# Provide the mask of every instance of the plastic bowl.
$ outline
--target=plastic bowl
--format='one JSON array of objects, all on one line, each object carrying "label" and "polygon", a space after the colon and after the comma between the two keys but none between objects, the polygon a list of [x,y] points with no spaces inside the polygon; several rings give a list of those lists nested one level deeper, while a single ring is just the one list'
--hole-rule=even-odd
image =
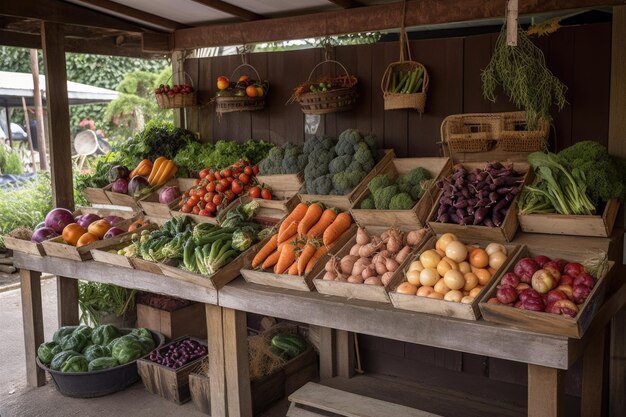
[{"label": "plastic bowl", "polygon": [[[112,368],[89,372],[70,372],[66,373],[50,369],[37,359],[37,365],[46,371],[50,374],[59,392],[66,396],[80,398],[87,398],[98,397],[108,395],[124,389],[136,382],[140,379],[137,369],[137,363],[135,361]],[[162,334],[150,330],[157,349],[164,344],[165,340]],[[134,329],[120,329],[121,334],[127,334]]]}]

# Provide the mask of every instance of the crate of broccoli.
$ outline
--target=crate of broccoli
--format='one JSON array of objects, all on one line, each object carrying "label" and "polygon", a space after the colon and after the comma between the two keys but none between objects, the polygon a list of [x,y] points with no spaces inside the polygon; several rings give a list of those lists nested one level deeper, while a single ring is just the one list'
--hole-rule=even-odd
[{"label": "crate of broccoli", "polygon": [[428,216],[437,197],[438,190],[435,182],[448,174],[452,164],[449,158],[431,157],[433,158],[395,158],[367,183],[365,190],[352,206],[351,212],[356,222],[365,226],[369,225],[388,226],[401,225],[423,227],[427,222]]}]

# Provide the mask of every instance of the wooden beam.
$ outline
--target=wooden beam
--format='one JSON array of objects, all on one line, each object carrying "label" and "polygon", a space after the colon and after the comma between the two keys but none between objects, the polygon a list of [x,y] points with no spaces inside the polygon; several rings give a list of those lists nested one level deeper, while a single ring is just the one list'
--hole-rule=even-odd
[{"label": "wooden beam", "polygon": [[358,1],[354,0],[328,0],[328,1],[341,7],[345,9],[347,9],[357,7],[361,7],[365,6],[364,4]]},{"label": "wooden beam", "polygon": [[78,280],[71,278],[61,276],[57,276],[57,298],[58,320],[59,326],[79,325],[78,288]]},{"label": "wooden beam", "polygon": [[246,313],[243,311],[222,308],[224,343],[224,357],[228,416],[252,417],[252,404],[249,369]]},{"label": "wooden beam", "polygon": [[20,271],[22,310],[22,315],[24,334],[26,366],[27,382],[29,386],[36,387],[45,385],[45,374],[43,370],[36,365],[37,349],[44,340],[43,317],[42,309],[41,286],[40,281],[41,273],[22,269]]},{"label": "wooden beam", "polygon": [[[205,47],[250,43],[277,41],[381,30],[401,27],[403,2],[396,3],[270,19],[266,19],[262,25],[252,22],[213,25],[194,28],[175,30],[175,50]],[[407,2],[406,26],[412,26],[474,20],[503,17],[505,8],[502,0],[467,0],[461,3],[456,0],[413,0]],[[560,10],[626,4],[626,0],[537,0],[520,2],[519,14],[532,14]]]},{"label": "wooden beam", "polygon": [[168,54],[172,51],[173,38],[170,34],[143,33],[141,39],[141,49],[145,52]]},{"label": "wooden beam", "polygon": [[187,26],[178,22],[173,21],[169,19],[140,10],[118,3],[108,0],[77,0],[81,3],[87,4],[95,7],[98,9],[115,13],[115,14],[129,17],[151,25],[171,31],[182,28]]},{"label": "wooden beam", "polygon": [[0,2],[0,15],[5,15],[65,24],[121,30],[129,32],[140,33],[148,30],[140,26],[118,18],[77,5],[57,0],[22,0],[18,1],[4,1]]},{"label": "wooden beam", "polygon": [[72,168],[69,105],[67,87],[67,79],[65,55],[65,46],[63,30],[60,24],[43,21],[41,25],[42,40],[44,64],[46,72],[46,91],[48,114],[52,189],[54,207],[61,207],[73,210],[74,206],[73,191],[73,177]]},{"label": "wooden beam", "polygon": [[626,157],[626,6],[613,7],[612,40],[611,73],[610,102],[609,113],[609,127],[608,148],[610,153],[623,158]]},{"label": "wooden beam", "polygon": [[528,367],[528,417],[561,417],[565,415],[564,392],[564,371],[552,368],[529,364]]},{"label": "wooden beam", "polygon": [[606,328],[603,329],[594,335],[583,356],[582,386],[581,401],[581,416],[601,416],[603,407],[604,370],[605,358],[605,334]]},{"label": "wooden beam", "polygon": [[223,327],[223,310],[221,307],[205,303],[207,326],[208,350],[209,363],[210,393],[211,416],[226,416],[227,412],[226,389],[224,340]]},{"label": "wooden beam", "polygon": [[223,1],[219,0],[193,0],[194,2],[202,4],[216,10],[229,14],[247,21],[258,20],[264,19],[265,17],[261,15],[255,13],[251,11]]}]

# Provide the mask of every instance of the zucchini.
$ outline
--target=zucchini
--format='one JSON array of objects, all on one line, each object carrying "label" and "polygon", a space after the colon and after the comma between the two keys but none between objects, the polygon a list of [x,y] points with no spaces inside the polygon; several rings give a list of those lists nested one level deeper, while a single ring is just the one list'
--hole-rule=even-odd
[{"label": "zucchini", "polygon": [[296,335],[288,334],[278,334],[272,338],[271,342],[272,346],[285,352],[289,359],[294,358],[302,353],[306,350],[307,346],[305,341],[300,337]]}]

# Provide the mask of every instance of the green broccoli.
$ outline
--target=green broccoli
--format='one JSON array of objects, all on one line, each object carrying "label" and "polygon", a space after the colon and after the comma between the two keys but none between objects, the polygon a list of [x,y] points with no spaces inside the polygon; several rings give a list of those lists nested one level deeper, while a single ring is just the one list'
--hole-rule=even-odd
[{"label": "green broccoli", "polygon": [[360,163],[366,173],[370,171],[374,168],[375,164],[374,158],[370,149],[364,142],[359,142],[355,147],[354,160]]},{"label": "green broccoli", "polygon": [[415,202],[409,194],[401,192],[392,197],[389,203],[389,210],[406,210],[410,209],[414,206]]},{"label": "green broccoli", "polygon": [[382,188],[386,187],[390,185],[390,181],[388,176],[385,174],[375,176],[369,183],[368,186],[369,191],[373,194],[374,192],[380,188]]},{"label": "green broccoli", "polygon": [[274,147],[268,152],[268,156],[259,163],[259,173],[262,175],[267,175],[284,174],[282,164],[285,153],[283,148],[278,147]]},{"label": "green broccoli", "polygon": [[375,208],[384,210],[388,209],[391,199],[399,192],[398,187],[394,185],[391,185],[383,188],[379,188],[373,195],[374,198]]},{"label": "green broccoli", "polygon": [[413,169],[401,177],[403,182],[406,182],[410,184],[415,186],[419,186],[423,181],[428,180],[432,178],[429,172],[425,169],[421,167],[418,167]]},{"label": "green broccoli", "polygon": [[285,145],[284,158],[281,167],[284,174],[291,174],[296,173],[303,170],[307,164],[308,160],[307,156],[302,153],[302,147],[290,144]]},{"label": "green broccoli", "polygon": [[352,161],[352,156],[348,155],[344,155],[342,156],[338,156],[331,161],[329,165],[329,173],[334,174],[346,171]]},{"label": "green broccoli", "polygon": [[314,179],[329,173],[329,166],[330,162],[334,159],[335,155],[334,150],[330,151],[326,150],[320,150],[313,153],[308,156],[308,162],[306,166],[304,171],[305,179]]},{"label": "green broccoli", "polygon": [[375,205],[374,200],[371,196],[366,198],[361,202],[360,207],[362,209],[375,209]]},{"label": "green broccoli", "polygon": [[376,149],[377,147],[377,138],[375,134],[371,133],[365,136],[364,135],[363,141],[367,144],[370,149]]},{"label": "green broccoli", "polygon": [[332,175],[325,175],[313,180],[313,184],[315,192],[314,194],[327,195],[331,192],[333,185],[331,178],[332,178]]},{"label": "green broccoli", "polygon": [[358,185],[366,175],[363,171],[354,171],[350,172],[344,172],[338,173],[332,176],[333,188],[339,192],[339,195],[344,195],[348,193]]},{"label": "green broccoli", "polygon": [[362,141],[362,137],[359,131],[355,129],[347,129],[339,135],[338,141],[336,147],[335,145],[335,150],[338,155],[353,155],[355,152],[355,147],[358,143]]}]

